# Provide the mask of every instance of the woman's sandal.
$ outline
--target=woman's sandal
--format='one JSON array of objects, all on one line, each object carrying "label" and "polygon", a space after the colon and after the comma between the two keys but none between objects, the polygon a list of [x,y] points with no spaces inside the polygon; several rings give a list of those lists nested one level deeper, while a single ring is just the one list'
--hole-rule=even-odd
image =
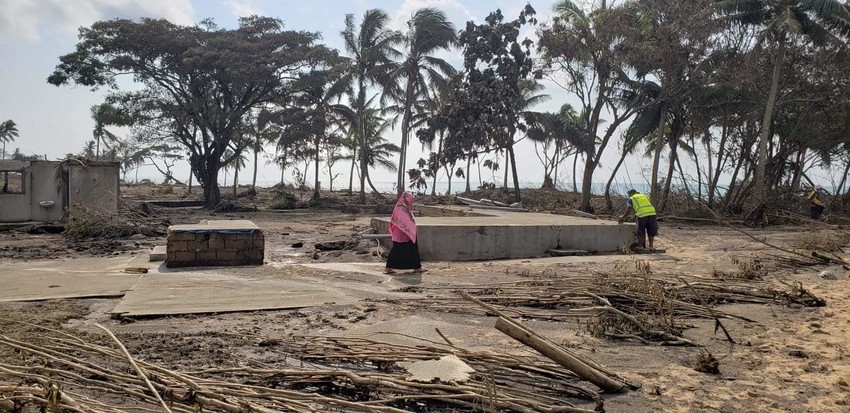
[{"label": "woman's sandal", "polygon": [[396,274],[396,272],[390,269],[385,269],[383,272],[383,274],[389,275]]},{"label": "woman's sandal", "polygon": [[412,272],[415,273],[419,274],[427,272],[429,270],[423,269],[419,268],[421,269],[417,269]]}]

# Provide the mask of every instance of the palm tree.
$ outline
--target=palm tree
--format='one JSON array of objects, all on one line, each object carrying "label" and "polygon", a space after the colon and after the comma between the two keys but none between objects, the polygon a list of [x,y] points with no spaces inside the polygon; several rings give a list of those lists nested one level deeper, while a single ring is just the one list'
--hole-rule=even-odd
[{"label": "palm tree", "polygon": [[[393,60],[400,57],[401,53],[393,47],[403,40],[401,34],[387,28],[389,17],[382,9],[370,9],[365,12],[359,27],[356,27],[353,14],[347,14],[345,21],[345,29],[341,32],[345,45],[346,51],[351,54],[349,64],[351,69],[340,79],[339,83],[347,85],[350,92],[355,94],[355,101],[352,107],[357,111],[354,121],[356,130],[362,130],[366,128],[368,106],[367,97],[368,87],[375,85],[383,86],[387,83],[389,70]],[[368,169],[367,157],[360,154],[360,203],[366,203],[365,184]],[[364,134],[357,134],[360,138],[358,151],[362,152],[368,149]]]},{"label": "palm tree", "polygon": [[758,47],[769,40],[775,43],[772,77],[759,136],[755,169],[755,194],[763,205],[766,188],[766,167],[768,159],[768,143],[771,139],[780,85],[781,71],[785,61],[786,46],[796,38],[803,38],[821,46],[830,43],[845,43],[835,36],[850,36],[850,5],[843,4],[838,0],[715,0],[715,5],[723,18],[745,24],[754,25],[762,28],[758,41]]},{"label": "palm tree", "polygon": [[[529,139],[535,143],[535,150],[544,167],[544,175],[543,188],[550,189],[556,189],[557,169],[562,160],[574,152],[587,150],[582,146],[587,141],[574,108],[569,104],[564,104],[558,113],[545,112],[541,113],[529,113],[527,121],[531,126],[528,132]],[[537,149],[538,145],[543,146],[543,157]]]},{"label": "palm tree", "polygon": [[[234,172],[233,185],[232,191],[234,198],[237,194],[238,184],[238,174],[240,169],[244,169],[247,165],[247,157],[244,150],[240,150],[239,154],[234,157],[235,151],[231,148],[227,148],[222,156],[223,159],[230,159],[230,161],[221,167],[226,171],[233,168]],[[224,185],[226,185],[226,176]]]},{"label": "palm tree", "polygon": [[[359,148],[349,156],[355,156],[360,165],[359,172],[362,185],[368,184],[376,195],[382,196],[372,183],[368,168],[379,166],[393,172],[397,172],[397,167],[389,158],[394,154],[400,152],[400,148],[396,145],[388,143],[382,136],[393,126],[393,120],[383,117],[384,110],[377,109],[369,107],[376,97],[374,96],[366,102],[366,109],[357,106],[357,100],[352,96],[348,96],[352,101],[350,105],[336,104],[329,108],[336,117],[335,123],[349,135],[349,141],[357,142]],[[361,202],[365,203],[365,195],[361,194]],[[340,159],[349,159],[348,155]]]},{"label": "palm tree", "polygon": [[[533,107],[550,99],[550,95],[538,93],[546,88],[540,83],[533,80],[523,80],[519,85],[519,89],[520,93],[517,100],[514,104],[518,113],[522,119],[529,119],[540,113],[529,110]],[[509,173],[513,172],[515,192],[516,199],[520,200],[519,183],[517,179],[516,165],[511,162],[513,151],[513,146],[516,142],[513,137],[516,132],[516,128],[513,130],[509,131],[508,141],[505,147],[505,166],[504,187],[508,188],[508,179]]]},{"label": "palm tree", "polygon": [[95,149],[95,160],[100,160],[100,150],[101,142],[108,149],[115,143],[121,140],[120,138],[105,128],[108,125],[126,125],[127,123],[123,114],[115,107],[107,103],[103,103],[91,107],[91,116],[95,123],[93,131],[93,136],[96,142]]},{"label": "palm tree", "polygon": [[2,151],[2,156],[0,159],[5,159],[6,155],[6,144],[9,143],[14,142],[17,137],[19,137],[19,132],[17,128],[16,123],[12,120],[8,120],[0,123],[0,140],[3,144]]},{"label": "palm tree", "polygon": [[446,61],[431,55],[435,52],[442,50],[449,50],[457,41],[456,29],[452,23],[447,20],[445,13],[435,8],[423,8],[416,11],[408,23],[408,31],[404,34],[405,56],[403,60],[393,64],[389,74],[389,83],[386,90],[392,99],[402,105],[401,146],[401,153],[398,168],[397,190],[399,195],[404,191],[407,154],[415,106],[431,94],[431,91],[445,85],[446,77],[455,73],[455,69]]}]

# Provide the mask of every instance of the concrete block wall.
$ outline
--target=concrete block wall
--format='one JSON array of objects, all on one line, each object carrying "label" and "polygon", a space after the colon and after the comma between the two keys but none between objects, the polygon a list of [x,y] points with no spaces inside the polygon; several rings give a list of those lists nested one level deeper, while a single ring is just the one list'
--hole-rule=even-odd
[{"label": "concrete block wall", "polygon": [[175,231],[169,230],[167,237],[167,256],[166,267],[219,266],[262,265],[264,258],[264,235],[260,230],[242,231],[241,232],[208,230],[204,231]]}]

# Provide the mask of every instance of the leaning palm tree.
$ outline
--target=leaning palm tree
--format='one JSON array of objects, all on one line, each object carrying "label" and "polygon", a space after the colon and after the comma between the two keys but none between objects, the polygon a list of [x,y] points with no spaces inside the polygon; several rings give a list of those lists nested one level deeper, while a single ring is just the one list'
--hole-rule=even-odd
[{"label": "leaning palm tree", "polygon": [[16,123],[12,120],[8,120],[0,123],[0,141],[3,145],[2,150],[2,156],[0,159],[6,159],[6,144],[9,143],[14,142],[17,137],[19,137],[19,132]]},{"label": "leaning palm tree", "polygon": [[91,117],[95,124],[93,131],[93,136],[96,142],[95,149],[95,159],[100,161],[101,153],[101,143],[107,149],[111,149],[114,144],[120,141],[118,136],[106,129],[107,125],[125,126],[130,123],[128,117],[119,109],[108,103],[103,103],[91,107]]},{"label": "leaning palm tree", "polygon": [[444,85],[447,77],[454,73],[455,69],[444,60],[432,55],[441,50],[449,50],[457,41],[456,29],[452,23],[448,21],[444,12],[434,8],[423,8],[416,11],[408,23],[408,31],[404,34],[405,56],[402,61],[391,64],[392,68],[389,74],[389,83],[384,91],[402,107],[401,142],[401,153],[398,168],[397,190],[399,195],[404,191],[405,185],[406,158],[415,106],[417,102],[422,102],[434,90]]},{"label": "leaning palm tree", "polygon": [[[391,63],[402,55],[394,47],[402,41],[401,34],[387,28],[389,21],[389,16],[381,9],[370,9],[365,12],[358,28],[355,24],[354,15],[348,14],[345,21],[345,29],[341,32],[346,50],[351,56],[348,63],[350,70],[336,83],[346,85],[350,93],[354,93],[355,101],[352,107],[356,109],[355,129],[362,130],[366,125],[369,107],[367,98],[368,88],[375,85],[382,86],[386,84]],[[366,203],[365,186],[367,165],[365,156],[360,155],[360,203]],[[360,138],[358,151],[367,150],[368,141],[364,140],[364,135],[359,134]]]},{"label": "leaning palm tree", "polygon": [[[761,28],[757,46],[761,46],[768,41],[775,43],[775,53],[771,84],[766,103],[757,150],[755,177],[755,194],[758,199],[764,200],[766,181],[765,176],[768,157],[768,143],[771,138],[779,91],[782,66],[785,62],[786,47],[794,40],[802,38],[811,41],[816,45],[822,46],[832,43],[846,46],[846,38],[850,33],[850,5],[843,4],[838,0],[716,0],[715,4],[722,18],[743,24],[754,25]],[[843,41],[838,36],[844,37]]]}]

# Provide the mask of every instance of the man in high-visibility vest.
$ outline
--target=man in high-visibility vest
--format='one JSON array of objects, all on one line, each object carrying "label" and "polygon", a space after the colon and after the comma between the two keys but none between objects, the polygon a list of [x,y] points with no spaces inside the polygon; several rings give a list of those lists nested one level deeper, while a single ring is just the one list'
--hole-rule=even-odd
[{"label": "man in high-visibility vest", "polygon": [[821,216],[825,210],[825,205],[820,199],[820,193],[824,189],[819,185],[815,185],[812,189],[812,191],[808,194],[807,199],[810,205],[810,215],[811,219],[815,220],[819,220]]},{"label": "man in high-visibility vest", "polygon": [[629,198],[627,204],[627,208],[623,215],[617,222],[623,223],[630,213],[633,212],[637,218],[637,229],[635,233],[638,239],[639,245],[642,249],[646,247],[645,241],[647,234],[649,241],[649,249],[654,252],[654,239],[657,235],[658,231],[658,227],[655,208],[652,205],[648,196],[633,189],[628,191]]}]

